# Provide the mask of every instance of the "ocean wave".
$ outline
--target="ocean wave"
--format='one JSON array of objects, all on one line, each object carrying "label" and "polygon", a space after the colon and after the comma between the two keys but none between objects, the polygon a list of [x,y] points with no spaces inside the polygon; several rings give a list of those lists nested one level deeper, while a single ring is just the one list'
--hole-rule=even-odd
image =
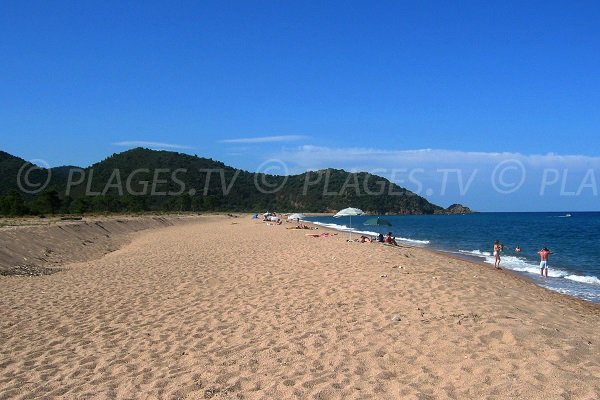
[{"label": "ocean wave", "polygon": [[[316,225],[322,226],[326,228],[337,230],[339,231],[350,232],[363,235],[378,236],[379,233],[371,231],[366,231],[360,230],[353,228],[351,228],[345,225],[341,225],[332,223],[326,223],[313,221],[309,221]],[[425,245],[431,242],[428,240],[422,240],[400,237],[396,237],[396,240],[399,241],[410,243],[417,245]]]},{"label": "ocean wave", "polygon": [[598,277],[592,276],[567,275],[566,275],[564,278],[570,280],[581,283],[583,283],[595,285],[600,285],[600,280]]},{"label": "ocean wave", "polygon": [[[501,255],[501,266],[514,271],[538,275],[540,274],[539,264],[529,261],[522,257]],[[572,274],[566,271],[550,266],[548,272],[548,276],[552,278],[562,278],[579,283],[600,286],[600,278],[593,276],[584,276]],[[489,264],[495,264],[495,257],[489,252],[474,250],[469,251],[465,250],[459,250],[459,253],[483,257],[485,262]]]},{"label": "ocean wave", "polygon": [[431,242],[428,240],[421,240],[406,238],[400,237],[396,237],[394,238],[398,241],[408,242],[411,243],[419,244],[423,245],[428,244]]},{"label": "ocean wave", "polygon": [[350,232],[364,235],[377,236],[378,234],[378,233],[370,231],[363,231],[357,230],[353,230]]},{"label": "ocean wave", "polygon": [[597,302],[600,298],[600,292],[594,292],[587,290],[570,289],[564,288],[548,288],[562,294],[581,298],[585,299],[589,301]]},{"label": "ocean wave", "polygon": [[347,230],[348,228],[344,225],[339,225],[335,224],[325,223],[314,221],[309,221],[316,225],[322,226],[327,228],[339,230]]},{"label": "ocean wave", "polygon": [[478,250],[473,250],[469,251],[465,250],[459,250],[459,253],[477,256],[484,257],[488,257],[492,255],[491,252],[487,252]]},{"label": "ocean wave", "polygon": [[[501,267],[509,269],[514,271],[538,275],[540,274],[539,265],[531,262],[522,257],[501,254]],[[495,264],[495,257],[489,252],[478,250],[473,250],[469,251],[465,250],[459,250],[459,253],[476,256],[484,258],[484,262],[490,264]],[[567,272],[559,269],[550,268],[548,274],[549,277],[558,278],[563,278],[569,274]]]},{"label": "ocean wave", "polygon": [[319,222],[307,221],[317,225],[322,226],[326,228],[332,229],[340,231],[348,232],[365,235],[376,236],[379,234],[377,232],[367,231],[358,230],[353,228],[351,228],[345,225],[341,225],[330,223],[323,223]]}]

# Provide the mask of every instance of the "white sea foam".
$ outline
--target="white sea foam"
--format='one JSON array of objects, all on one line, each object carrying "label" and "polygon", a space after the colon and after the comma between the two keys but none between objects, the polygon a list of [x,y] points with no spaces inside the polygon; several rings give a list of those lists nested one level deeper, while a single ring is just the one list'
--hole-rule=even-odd
[{"label": "white sea foam", "polygon": [[[313,221],[309,221],[316,225],[322,226],[326,228],[337,230],[339,231],[350,232],[363,235],[378,236],[379,233],[376,232],[359,230],[354,228],[347,227],[349,226],[330,223],[325,223]],[[410,243],[417,245],[425,245],[431,242],[428,240],[420,240],[408,238],[400,237],[396,237],[396,240],[399,241]]]},{"label": "white sea foam", "polygon": [[308,221],[316,225],[322,226],[326,228],[343,231],[347,231],[351,230],[347,227],[348,226],[335,224],[329,223],[325,223],[312,221]]},{"label": "white sea foam", "polygon": [[340,231],[349,232],[365,235],[376,236],[378,235],[378,233],[370,231],[366,231],[358,230],[357,229],[348,227],[348,226],[329,223],[323,223],[319,222],[309,221],[316,225],[322,226],[326,228],[332,229]]},{"label": "white sea foam", "polygon": [[[501,266],[514,271],[527,273],[536,275],[540,274],[539,264],[529,261],[522,257],[503,255],[501,255]],[[584,284],[593,285],[600,285],[600,278],[593,276],[584,276],[571,274],[559,268],[555,268],[551,264],[548,271],[548,276],[552,278],[561,278]],[[482,257],[486,263],[494,264],[496,258],[490,254],[492,253],[478,250],[473,250],[469,251],[465,250],[459,250],[459,253]]]},{"label": "white sea foam", "polygon": [[412,243],[419,245],[425,245],[430,243],[430,241],[428,240],[420,240],[407,238],[399,237],[394,238],[398,241],[400,241]]},{"label": "white sea foam", "polygon": [[363,235],[376,236],[378,235],[378,233],[370,231],[364,231],[356,230],[352,230],[352,233],[355,233]]},{"label": "white sea foam", "polygon": [[558,292],[564,294],[585,299],[589,301],[597,302],[600,298],[600,293],[598,292],[582,289],[553,288],[549,287],[549,288]]},{"label": "white sea foam", "polygon": [[563,278],[568,279],[577,282],[595,285],[600,285],[600,280],[598,277],[592,276],[591,276],[568,275]]},{"label": "white sea foam", "polygon": [[484,257],[493,255],[490,253],[492,252],[483,252],[479,250],[473,250],[469,251],[465,250],[459,250],[459,253],[477,256]]}]

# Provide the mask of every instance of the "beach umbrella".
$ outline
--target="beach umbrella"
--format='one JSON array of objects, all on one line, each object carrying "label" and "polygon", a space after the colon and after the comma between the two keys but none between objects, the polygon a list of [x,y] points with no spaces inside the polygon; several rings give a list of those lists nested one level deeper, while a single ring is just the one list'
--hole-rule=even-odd
[{"label": "beach umbrella", "polygon": [[392,224],[388,221],[384,219],[379,217],[375,217],[367,220],[363,223],[363,225],[380,226],[392,226]]},{"label": "beach umbrella", "polygon": [[357,216],[362,215],[365,213],[361,210],[356,208],[353,208],[349,207],[351,208],[346,208],[341,210],[337,213],[334,216],[334,218],[344,217],[345,216],[349,216],[350,218],[350,241],[351,239],[352,230],[351,225],[351,217],[353,216]]},{"label": "beach umbrella", "polygon": [[287,217],[288,221],[291,220],[295,220],[304,219],[306,216],[304,214],[300,213],[294,213]]}]

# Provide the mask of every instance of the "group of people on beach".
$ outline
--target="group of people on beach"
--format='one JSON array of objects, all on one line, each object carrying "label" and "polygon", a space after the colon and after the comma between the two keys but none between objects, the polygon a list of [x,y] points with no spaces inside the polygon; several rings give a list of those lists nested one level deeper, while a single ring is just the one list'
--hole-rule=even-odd
[{"label": "group of people on beach", "polygon": [[[392,235],[392,232],[389,232],[384,236],[381,232],[376,238],[364,235],[361,235],[359,239],[353,240],[362,243],[369,243],[378,242],[388,244],[395,246],[400,246]],[[279,225],[281,225],[282,221],[276,214],[271,214],[269,215],[265,215],[263,219],[264,222],[274,222]],[[300,224],[300,219],[296,219],[297,225],[292,227],[286,227],[286,229],[304,229],[308,230],[319,229],[315,227],[310,227],[305,224]]]},{"label": "group of people on beach", "polygon": [[[547,278],[548,274],[548,263],[549,257],[552,252],[545,246],[536,253],[540,256],[540,276]],[[493,244],[493,253],[495,260],[494,267],[501,270],[500,265],[501,260],[500,253],[504,251],[504,245],[497,240]],[[514,251],[517,253],[521,253],[521,248],[517,245]]]},{"label": "group of people on beach", "polygon": [[395,237],[393,237],[391,232],[388,232],[386,236],[385,236],[381,233],[376,237],[378,238],[372,238],[368,236],[364,235],[361,235],[359,239],[355,240],[358,242],[363,243],[369,243],[376,242],[390,244],[395,246],[399,246],[400,245],[396,242]]}]

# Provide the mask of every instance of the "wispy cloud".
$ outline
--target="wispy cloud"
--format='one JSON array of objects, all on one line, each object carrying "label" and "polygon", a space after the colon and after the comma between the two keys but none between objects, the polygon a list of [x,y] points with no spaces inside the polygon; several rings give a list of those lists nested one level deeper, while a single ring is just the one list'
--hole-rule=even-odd
[{"label": "wispy cloud", "polygon": [[504,160],[516,160],[534,168],[570,168],[577,169],[600,168],[600,157],[596,156],[576,155],[561,155],[552,153],[544,154],[526,154],[515,152],[472,152],[442,149],[388,150],[372,148],[337,148],[306,145],[295,148],[285,149],[274,156],[288,162],[293,163],[300,167],[309,168],[335,167],[353,169],[361,168],[428,167],[442,167],[446,166],[477,167],[493,166]]},{"label": "wispy cloud", "polygon": [[114,142],[111,144],[115,146],[130,147],[144,147],[154,149],[171,149],[190,150],[195,148],[190,146],[185,145],[166,143],[161,142],[145,141],[121,141],[119,142]]},{"label": "wispy cloud", "polygon": [[367,172],[384,177],[438,204],[448,205],[455,203],[465,204],[477,210],[530,211],[571,209],[576,210],[595,210],[600,189],[600,156],[547,154],[528,154],[517,152],[484,152],[441,149],[389,150],[374,148],[326,147],[306,145],[286,149],[265,156],[280,160],[294,173],[331,168],[340,168],[353,172]]},{"label": "wispy cloud", "polygon": [[241,144],[244,143],[262,143],[283,142],[287,142],[298,141],[303,140],[309,137],[302,135],[281,135],[279,136],[270,136],[258,137],[242,138],[228,139],[220,140],[219,143]]}]

